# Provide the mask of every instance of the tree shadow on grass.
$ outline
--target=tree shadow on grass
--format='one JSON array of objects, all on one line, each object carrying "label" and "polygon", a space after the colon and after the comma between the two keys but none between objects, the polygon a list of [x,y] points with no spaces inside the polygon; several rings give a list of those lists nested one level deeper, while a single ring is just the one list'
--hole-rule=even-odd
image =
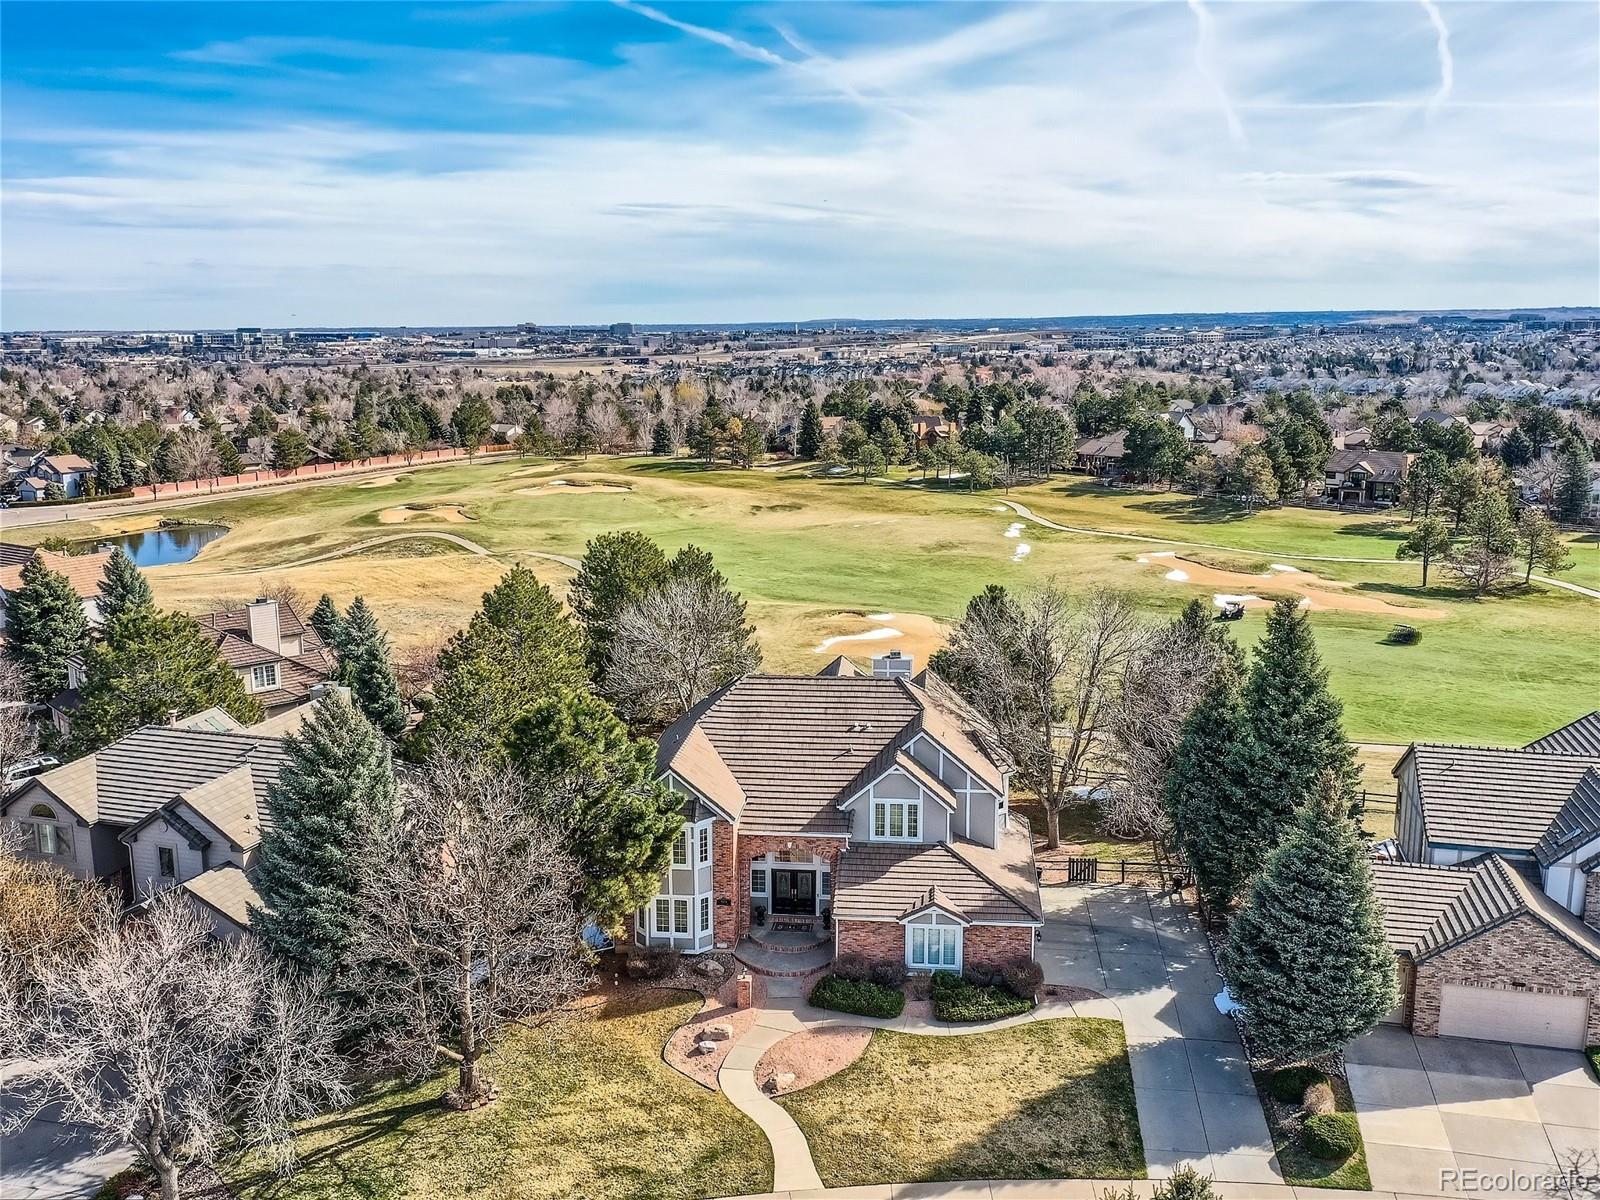
[{"label": "tree shadow on grass", "polygon": [[1332,531],[1339,536],[1348,536],[1374,538],[1395,542],[1403,541],[1407,535],[1403,517],[1363,523],[1354,521],[1337,527]]},{"label": "tree shadow on grass", "polygon": [[1128,504],[1128,510],[1181,520],[1193,524],[1233,524],[1250,518],[1255,512],[1234,501],[1179,495]]}]

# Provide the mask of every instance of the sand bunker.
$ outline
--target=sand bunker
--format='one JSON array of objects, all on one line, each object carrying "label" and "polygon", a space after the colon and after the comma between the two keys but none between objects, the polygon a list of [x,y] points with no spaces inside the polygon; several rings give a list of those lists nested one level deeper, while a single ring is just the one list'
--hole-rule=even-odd
[{"label": "sand bunker", "polygon": [[425,508],[414,508],[403,506],[383,510],[378,517],[380,523],[387,524],[408,523],[414,521],[427,521],[447,523],[470,523],[471,519],[462,510],[462,506],[457,504],[446,504]]},{"label": "sand bunker", "polygon": [[1030,554],[1032,548],[1030,544],[1026,543],[1019,543],[1012,554],[1011,562],[1020,562]]},{"label": "sand bunker", "polygon": [[899,650],[912,656],[918,669],[925,665],[930,654],[944,645],[947,638],[947,628],[930,617],[911,613],[880,613],[865,614],[841,612],[814,629],[824,635],[812,652],[817,655],[842,653],[858,659],[864,667],[866,657],[892,650]]},{"label": "sand bunker", "polygon": [[609,483],[592,483],[562,479],[556,479],[537,486],[517,489],[517,495],[534,496],[561,494],[576,495],[602,493],[622,493],[631,492],[632,488],[626,485]]},{"label": "sand bunker", "polygon": [[[1311,573],[1277,564],[1260,576],[1211,567],[1171,552],[1159,553],[1137,558],[1147,565],[1167,568],[1163,577],[1170,581],[1217,589],[1212,601],[1217,607],[1236,602],[1248,609],[1270,608],[1274,594],[1299,596],[1301,608],[1313,611],[1341,611],[1374,613],[1403,618],[1441,619],[1447,615],[1443,610],[1394,604],[1373,595],[1348,591],[1349,583],[1324,579]],[[1171,566],[1162,560],[1170,557],[1183,564],[1181,568]]]},{"label": "sand bunker", "polygon": [[398,474],[391,474],[370,479],[356,485],[359,489],[374,488],[396,484],[406,477]]}]

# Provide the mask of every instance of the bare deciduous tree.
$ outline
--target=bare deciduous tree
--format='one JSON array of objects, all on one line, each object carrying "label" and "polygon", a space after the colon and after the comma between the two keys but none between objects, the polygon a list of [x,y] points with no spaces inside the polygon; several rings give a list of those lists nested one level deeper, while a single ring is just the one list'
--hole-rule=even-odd
[{"label": "bare deciduous tree", "polygon": [[436,632],[421,641],[397,647],[393,655],[395,673],[402,697],[410,704],[414,704],[418,697],[430,691],[439,677],[439,658],[451,636],[443,632]]},{"label": "bare deciduous tree", "polygon": [[21,667],[13,659],[0,657],[0,788],[3,788],[6,774],[12,767],[32,754],[37,744],[37,730],[32,715],[32,704],[27,700],[26,679]]},{"label": "bare deciduous tree", "polygon": [[1060,811],[1072,797],[1071,788],[1086,781],[1091,754],[1099,749],[1120,698],[1128,661],[1144,643],[1148,632],[1123,598],[1100,590],[1078,600],[1052,580],[1016,603],[973,606],[951,635],[949,652],[957,687],[1017,763],[1020,781],[1035,792],[1046,814],[1048,846],[1060,846]]},{"label": "bare deciduous tree", "polygon": [[617,621],[602,690],[624,716],[636,724],[665,725],[726,684],[758,668],[762,656],[746,618],[745,601],[712,579],[693,576],[674,580],[647,593],[623,610]]},{"label": "bare deciduous tree", "polygon": [[376,834],[358,855],[363,897],[356,967],[370,1005],[365,1013],[374,1061],[421,1076],[445,1061],[456,1064],[459,1083],[445,1098],[450,1107],[475,1107],[492,1100],[496,1089],[482,1062],[502,1041],[507,1023],[557,1020],[589,982],[589,960],[573,898],[578,890],[578,869],[563,846],[559,826],[520,776],[472,762],[436,757],[402,789],[402,820]]},{"label": "bare deciduous tree", "polygon": [[175,477],[180,480],[206,479],[219,473],[220,461],[212,439],[205,430],[192,426],[188,426],[177,431],[173,436],[168,453],[168,464]]},{"label": "bare deciduous tree", "polygon": [[119,924],[109,913],[96,923],[80,954],[61,956],[39,965],[32,989],[0,992],[0,1043],[38,1065],[14,1086],[22,1095],[0,1120],[0,1128],[17,1129],[49,1104],[62,1104],[65,1119],[93,1128],[103,1146],[134,1146],[159,1180],[163,1200],[178,1200],[180,1173],[191,1164],[208,1161],[235,1138],[262,1148],[283,1171],[293,1168],[291,1123],[348,1097],[331,1044],[336,1018],[306,986],[273,968],[252,946],[220,944],[182,892],[159,893],[141,916]]}]

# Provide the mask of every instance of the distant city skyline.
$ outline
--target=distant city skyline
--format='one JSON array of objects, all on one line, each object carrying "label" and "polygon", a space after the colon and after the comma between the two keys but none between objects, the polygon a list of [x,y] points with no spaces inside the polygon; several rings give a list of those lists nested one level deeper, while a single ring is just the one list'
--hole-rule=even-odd
[{"label": "distant city skyline", "polygon": [[651,4],[6,4],[0,7],[0,327],[47,329],[446,325],[789,322],[838,313],[876,320],[1095,314],[1541,308],[1600,304],[1600,57],[1593,4],[1567,3],[1055,4]]}]

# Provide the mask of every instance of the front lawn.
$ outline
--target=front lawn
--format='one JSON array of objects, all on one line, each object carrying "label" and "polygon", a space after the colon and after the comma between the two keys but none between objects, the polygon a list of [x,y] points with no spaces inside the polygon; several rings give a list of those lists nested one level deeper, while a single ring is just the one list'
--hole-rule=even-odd
[{"label": "front lawn", "polygon": [[[1287,1184],[1295,1186],[1369,1191],[1372,1187],[1364,1145],[1358,1145],[1354,1153],[1342,1161],[1326,1161],[1313,1155],[1303,1142],[1302,1126],[1306,1117],[1298,1101],[1283,1100],[1274,1095],[1272,1075],[1285,1073],[1257,1072],[1255,1078],[1265,1113],[1278,1153],[1279,1164]],[[1335,1074],[1326,1078],[1332,1089],[1337,1113],[1349,1114],[1359,1144],[1359,1127],[1354,1120],[1356,1106],[1344,1076]],[[1287,1071],[1304,1071],[1302,1067]]]},{"label": "front lawn", "polygon": [[229,1178],[238,1200],[471,1197],[511,1200],[604,1196],[611,1200],[696,1200],[703,1196],[763,1192],[772,1186],[771,1148],[759,1129],[718,1094],[708,1092],[663,1064],[661,1050],[671,1032],[696,1012],[700,997],[685,992],[653,989],[606,993],[592,1018],[564,1027],[548,1042],[532,1031],[517,1030],[491,1065],[502,1092],[497,1103],[469,1115],[446,1112],[436,1102],[452,1081],[442,1075],[418,1085],[385,1084],[366,1094],[351,1108],[308,1123],[300,1136],[301,1172],[283,1181],[238,1167]]},{"label": "front lawn", "polygon": [[1145,1163],[1123,1030],[1119,1022],[1096,1019],[1063,1019],[1037,1022],[995,1032],[957,1036],[910,1035],[878,1030],[863,1057],[839,1074],[779,1100],[805,1133],[824,1184],[833,1188],[885,1182],[992,1179],[1145,1177]]}]

